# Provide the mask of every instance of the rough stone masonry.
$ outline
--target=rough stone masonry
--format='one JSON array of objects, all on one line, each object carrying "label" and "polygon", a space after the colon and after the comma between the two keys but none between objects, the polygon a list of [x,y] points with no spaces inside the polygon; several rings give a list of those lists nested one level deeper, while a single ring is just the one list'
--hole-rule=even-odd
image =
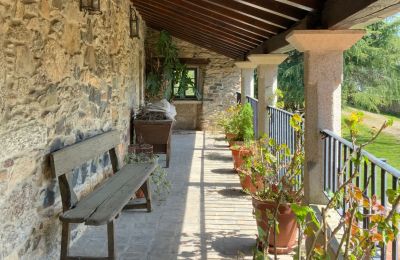
[{"label": "rough stone masonry", "polygon": [[[121,131],[120,159],[122,159],[129,137],[128,129],[131,109],[139,105],[143,99],[144,30],[144,23],[140,27],[142,34],[140,39],[129,37],[129,0],[101,0],[102,14],[94,15],[79,12],[79,0],[0,0],[0,220],[0,259],[56,259],[59,253],[60,225],[58,216],[61,211],[61,206],[57,180],[50,174],[48,153],[110,129],[117,129]],[[71,181],[80,194],[92,190],[110,169],[108,153],[93,161],[84,165],[73,172]],[[73,237],[79,236],[80,230],[76,228]]]}]

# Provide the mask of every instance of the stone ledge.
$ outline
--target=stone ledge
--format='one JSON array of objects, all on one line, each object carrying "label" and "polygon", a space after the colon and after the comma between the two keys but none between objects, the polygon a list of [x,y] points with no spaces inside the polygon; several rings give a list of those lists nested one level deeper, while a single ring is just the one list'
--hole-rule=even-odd
[{"label": "stone ledge", "polygon": [[200,100],[191,100],[187,99],[189,100],[174,100],[173,103],[174,105],[187,104],[201,104],[204,102]]}]

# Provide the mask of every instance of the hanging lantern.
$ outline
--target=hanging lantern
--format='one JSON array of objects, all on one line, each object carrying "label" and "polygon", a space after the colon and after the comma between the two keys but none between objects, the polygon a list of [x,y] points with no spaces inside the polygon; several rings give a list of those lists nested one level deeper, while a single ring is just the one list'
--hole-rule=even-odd
[{"label": "hanging lantern", "polygon": [[139,22],[140,22],[136,12],[132,5],[130,7],[130,37],[133,38],[140,38],[139,33]]},{"label": "hanging lantern", "polygon": [[80,11],[84,11],[90,13],[101,13],[100,8],[100,0],[80,0]]}]

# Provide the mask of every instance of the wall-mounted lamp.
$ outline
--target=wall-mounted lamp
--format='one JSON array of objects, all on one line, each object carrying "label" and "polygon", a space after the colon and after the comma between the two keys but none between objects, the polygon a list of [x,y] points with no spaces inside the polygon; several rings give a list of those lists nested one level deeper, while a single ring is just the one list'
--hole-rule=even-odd
[{"label": "wall-mounted lamp", "polygon": [[80,11],[89,12],[87,13],[94,14],[101,14],[100,7],[100,0],[80,0]]},{"label": "wall-mounted lamp", "polygon": [[130,7],[130,16],[129,20],[130,24],[130,37],[133,38],[140,38],[139,32],[139,28],[140,22],[138,17],[136,11],[132,5]]}]

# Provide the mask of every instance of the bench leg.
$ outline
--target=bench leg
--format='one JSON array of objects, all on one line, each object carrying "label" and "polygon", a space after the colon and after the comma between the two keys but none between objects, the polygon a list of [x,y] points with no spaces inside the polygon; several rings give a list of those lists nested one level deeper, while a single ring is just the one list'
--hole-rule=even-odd
[{"label": "bench leg", "polygon": [[112,260],[116,259],[116,255],[115,240],[114,220],[113,220],[107,224],[108,243],[108,259]]},{"label": "bench leg", "polygon": [[68,257],[69,248],[70,236],[70,224],[68,223],[62,222],[62,230],[61,243],[61,247],[60,260],[66,260]]},{"label": "bench leg", "polygon": [[150,181],[148,180],[146,180],[142,187],[141,187],[145,196],[146,200],[147,211],[150,212],[152,211],[151,198],[151,192]]}]

